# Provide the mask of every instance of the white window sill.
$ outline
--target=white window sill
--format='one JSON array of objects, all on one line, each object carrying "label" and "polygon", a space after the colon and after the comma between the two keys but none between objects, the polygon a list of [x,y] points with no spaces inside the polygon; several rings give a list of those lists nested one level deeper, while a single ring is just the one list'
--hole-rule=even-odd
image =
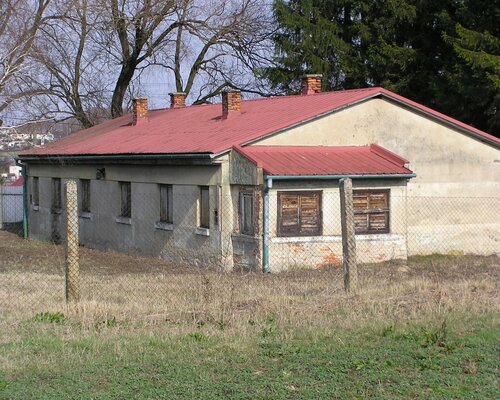
[{"label": "white window sill", "polygon": [[32,205],[32,210],[35,211],[39,211],[39,205]]},{"label": "white window sill", "polygon": [[88,212],[82,212],[79,214],[79,218],[92,220],[93,218],[93,217],[92,213]]},{"label": "white window sill", "polygon": [[[312,236],[290,237],[272,237],[271,240],[272,243],[323,243],[342,242],[342,235],[332,235],[330,236]],[[404,235],[387,233],[385,234],[364,234],[355,236],[357,241],[396,241],[404,239]]]},{"label": "white window sill", "polygon": [[233,233],[232,236],[233,238],[244,241],[254,241],[259,239],[259,237],[254,235],[250,235],[241,233]]},{"label": "white window sill", "polygon": [[133,224],[132,223],[132,221],[130,217],[123,217],[119,216],[115,218],[115,222],[122,224],[129,225]]},{"label": "white window sill", "polygon": [[195,234],[202,236],[210,236],[210,230],[209,228],[205,228],[200,227],[196,228]]},{"label": "white window sill", "polygon": [[157,221],[154,226],[155,228],[155,229],[167,231],[173,231],[174,227],[175,226],[171,223],[161,221]]}]

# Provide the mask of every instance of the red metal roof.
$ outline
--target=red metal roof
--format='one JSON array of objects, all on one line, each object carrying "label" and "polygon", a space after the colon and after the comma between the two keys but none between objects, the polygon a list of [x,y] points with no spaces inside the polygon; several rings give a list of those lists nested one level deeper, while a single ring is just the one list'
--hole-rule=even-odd
[{"label": "red metal roof", "polygon": [[23,178],[21,175],[18,179],[13,182],[7,183],[6,182],[5,186],[18,187],[23,185]]},{"label": "red metal roof", "polygon": [[42,148],[22,152],[19,156],[40,155],[57,155],[66,156],[91,155],[148,154],[210,153],[216,154],[226,151],[236,145],[241,145],[322,115],[374,97],[380,96],[391,99],[405,106],[416,109],[463,130],[480,139],[496,144],[500,144],[500,139],[386,90],[381,88],[370,88],[323,93],[304,96],[285,96],[243,101],[241,107],[241,113],[236,114],[225,120],[221,118],[221,104],[194,106],[176,109],[163,109],[150,112],[148,122],[132,126],[130,114],[78,132]]},{"label": "red metal roof", "polygon": [[389,151],[377,145],[363,146],[261,146],[255,145],[234,149],[263,169],[265,175],[276,176],[350,175],[360,175],[413,174],[411,170],[405,167],[408,161]]}]

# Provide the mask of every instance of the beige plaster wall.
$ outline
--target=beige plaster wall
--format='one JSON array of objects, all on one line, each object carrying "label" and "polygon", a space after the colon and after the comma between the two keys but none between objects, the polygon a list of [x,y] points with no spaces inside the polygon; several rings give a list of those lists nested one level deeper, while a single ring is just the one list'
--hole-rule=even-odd
[{"label": "beige plaster wall", "polygon": [[409,181],[407,188],[409,206],[408,227],[409,254],[426,254],[435,252],[491,254],[500,252],[500,215],[497,211],[500,206],[500,150],[427,117],[388,101],[380,99],[373,99],[254,143],[254,145],[365,145],[376,143],[409,160],[411,169],[418,175]]},{"label": "beige plaster wall", "polygon": [[372,143],[378,144],[409,160],[411,168],[417,175],[408,185],[408,195],[443,196],[463,195],[484,196],[498,195],[500,191],[500,150],[494,148],[449,127],[386,100],[373,99],[254,143],[254,145],[366,145]]}]

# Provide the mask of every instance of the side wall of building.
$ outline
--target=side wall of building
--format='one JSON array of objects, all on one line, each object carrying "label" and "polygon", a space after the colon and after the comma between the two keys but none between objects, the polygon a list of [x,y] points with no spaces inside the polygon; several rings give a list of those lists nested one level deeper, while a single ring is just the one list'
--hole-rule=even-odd
[{"label": "side wall of building", "polygon": [[365,145],[376,143],[409,160],[411,169],[418,175],[408,183],[408,229],[410,254],[425,254],[435,252],[457,252],[487,254],[499,251],[500,231],[500,219],[495,211],[500,205],[500,150],[426,116],[386,100],[372,99],[259,141],[253,145]]},{"label": "side wall of building", "polygon": [[[162,257],[167,260],[195,265],[224,267],[225,258],[221,244],[222,240],[221,210],[222,204],[221,169],[220,165],[208,166],[180,166],[106,165],[97,164],[93,165],[73,165],[63,167],[44,165],[30,165],[28,172],[30,178],[27,195],[31,195],[31,183],[34,176],[39,178],[39,206],[28,205],[30,238],[60,241],[64,236],[64,225],[65,221],[64,204],[60,212],[51,209],[52,199],[52,178],[61,178],[63,188],[65,179],[91,179],[91,213],[79,213],[80,233],[80,241],[83,246],[100,249],[108,249]],[[159,184],[172,185],[173,203],[173,224],[159,223],[160,215],[160,195]],[[209,186],[210,208],[210,229],[199,229],[200,186]],[[120,218],[121,208],[121,197],[120,182],[131,182],[131,219]],[[97,169],[105,168],[105,179],[96,179]]]}]

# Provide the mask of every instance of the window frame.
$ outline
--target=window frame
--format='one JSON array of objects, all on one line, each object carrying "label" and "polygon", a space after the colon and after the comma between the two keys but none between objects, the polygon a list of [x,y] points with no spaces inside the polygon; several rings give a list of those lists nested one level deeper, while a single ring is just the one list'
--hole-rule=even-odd
[{"label": "window frame", "polygon": [[34,207],[39,207],[40,192],[39,191],[39,177],[37,176],[33,176],[31,182],[31,205]]},{"label": "window frame", "polygon": [[[390,189],[354,189],[353,192],[353,200],[356,195],[361,196],[367,196],[367,208],[364,210],[360,210],[356,211],[355,205],[353,203],[353,209],[354,217],[357,215],[367,215],[367,230],[359,230],[355,228],[355,235],[387,234],[391,232],[391,218]],[[374,194],[384,194],[386,197],[387,208],[370,209],[370,195]],[[369,216],[376,214],[386,214],[386,227],[383,229],[371,229]]]},{"label": "window frame", "polygon": [[[120,181],[120,217],[125,218],[132,218],[132,209],[131,186],[131,182],[127,181]],[[123,192],[125,188],[126,193]]]},{"label": "window frame", "polygon": [[81,212],[84,213],[91,213],[91,179],[80,179],[81,191]]},{"label": "window frame", "polygon": [[62,210],[62,185],[61,178],[51,178],[51,208],[52,212],[58,212]]},{"label": "window frame", "polygon": [[[240,234],[244,235],[255,236],[255,196],[253,191],[241,191],[239,195],[239,224]],[[250,221],[249,225],[245,223],[246,221],[246,212],[245,199],[250,197]],[[249,229],[246,229],[246,224]]]},{"label": "window frame", "polygon": [[173,186],[170,184],[159,184],[159,196],[160,196],[159,200],[160,204],[159,217],[159,222],[170,224],[173,224]]},{"label": "window frame", "polygon": [[[198,227],[206,229],[210,229],[210,191],[209,186],[199,186],[199,198]],[[207,204],[204,204],[204,193],[206,190],[206,200]],[[204,210],[204,208],[206,205],[208,209]]]},{"label": "window frame", "polygon": [[[278,191],[277,202],[277,228],[276,232],[278,237],[315,237],[323,235],[323,194],[323,190],[310,190],[306,191]],[[300,203],[303,196],[313,196],[318,195],[318,212],[317,216],[318,222],[318,226],[317,231],[313,233],[309,232],[303,233],[300,232],[302,225],[302,212]],[[288,195],[294,195],[299,196],[298,214],[298,220],[299,222],[297,231],[290,232],[285,230],[282,223],[283,219],[282,214],[283,207],[282,206],[282,201],[283,197]]]}]

